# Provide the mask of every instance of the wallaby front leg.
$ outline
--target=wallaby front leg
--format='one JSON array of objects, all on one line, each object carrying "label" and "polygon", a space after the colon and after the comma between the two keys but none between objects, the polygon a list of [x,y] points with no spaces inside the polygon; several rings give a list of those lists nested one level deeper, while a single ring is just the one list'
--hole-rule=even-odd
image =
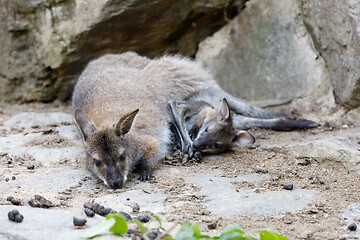
[{"label": "wallaby front leg", "polygon": [[169,103],[170,111],[173,123],[180,137],[180,139],[182,146],[182,151],[184,154],[188,154],[188,155],[189,160],[192,156],[194,151],[193,150],[193,146],[192,148],[193,143],[186,128],[185,124],[185,120],[181,111],[180,114],[176,104],[177,103],[173,101],[169,101]]}]

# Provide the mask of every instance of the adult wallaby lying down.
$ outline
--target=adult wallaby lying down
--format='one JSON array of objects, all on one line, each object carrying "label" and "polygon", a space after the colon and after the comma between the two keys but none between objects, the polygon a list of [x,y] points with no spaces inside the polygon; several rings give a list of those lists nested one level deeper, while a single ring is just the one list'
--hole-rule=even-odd
[{"label": "adult wallaby lying down", "polygon": [[[185,58],[167,56],[152,60],[129,52],[117,55],[113,54],[106,55],[89,63],[76,84],[73,96],[74,119],[83,137],[86,153],[87,165],[90,171],[112,188],[121,188],[126,180],[129,173],[135,170],[139,171],[141,180],[148,180],[152,175],[152,171],[157,162],[172,150],[173,135],[169,128],[173,121],[182,137],[184,152],[193,153],[193,147],[206,151],[204,145],[221,140],[221,149],[252,143],[255,139],[243,129],[255,126],[280,130],[288,130],[318,126],[313,121],[295,119],[252,106],[245,101],[234,97],[223,91],[213,79],[199,64]],[[192,126],[189,130],[191,134],[196,134],[194,145],[184,125]],[[222,106],[228,102],[230,108],[241,115],[235,115],[231,117],[230,109]],[[217,153],[219,148],[217,144],[212,144],[208,149],[215,148]],[[212,134],[218,124],[220,134]],[[173,107],[169,111],[168,104]],[[220,117],[210,117],[215,114]],[[220,110],[215,110],[221,105]],[[201,141],[196,139],[208,139]]]}]

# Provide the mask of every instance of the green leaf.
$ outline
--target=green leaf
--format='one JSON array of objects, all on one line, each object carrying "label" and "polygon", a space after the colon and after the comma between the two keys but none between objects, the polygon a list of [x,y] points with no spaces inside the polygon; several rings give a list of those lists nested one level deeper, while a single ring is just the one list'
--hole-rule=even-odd
[{"label": "green leaf", "polygon": [[108,219],[106,221],[94,226],[86,231],[81,235],[81,238],[86,239],[90,239],[95,237],[104,233],[108,233],[110,228],[115,224],[115,219]]},{"label": "green leaf", "polygon": [[201,233],[199,227],[197,223],[196,223],[192,224],[192,225],[194,233],[193,235],[196,239],[200,239],[201,237]]},{"label": "green leaf", "polygon": [[187,221],[186,222],[182,224],[182,225],[178,231],[175,237],[176,240],[184,240],[195,239],[194,236],[194,229],[191,223]]},{"label": "green leaf", "polygon": [[245,236],[245,239],[248,240],[257,240],[257,239],[249,236]]},{"label": "green leaf", "polygon": [[247,238],[241,233],[237,231],[232,231],[234,232],[229,232],[221,234],[220,236],[220,240],[247,240]]},{"label": "green leaf", "polygon": [[264,232],[260,232],[260,238],[261,236],[260,240],[289,240],[289,239],[281,235],[274,233],[266,231],[262,231]]},{"label": "green leaf", "polygon": [[146,233],[147,230],[142,223],[142,222],[137,219],[133,219],[133,223],[134,221],[138,226],[140,230],[143,234]]},{"label": "green leaf", "polygon": [[162,238],[162,240],[176,240],[170,236],[165,236],[167,237]]},{"label": "green leaf", "polygon": [[158,216],[154,214],[152,214],[152,218],[153,216],[159,223],[161,227],[162,225],[161,221],[159,217],[160,216]]},{"label": "green leaf", "polygon": [[247,237],[242,235],[244,234],[244,232],[242,228],[239,225],[235,224],[237,225],[233,225],[226,228],[220,236],[219,240],[247,240]]},{"label": "green leaf", "polygon": [[236,231],[234,232],[239,232],[243,234],[244,232],[242,228],[243,227],[241,227],[237,224],[233,225],[232,225],[226,228],[223,232],[224,233],[228,233],[232,232]]},{"label": "green leaf", "polygon": [[115,234],[116,235],[120,235],[124,234],[128,232],[128,228],[126,220],[124,218],[120,217],[117,215],[112,215],[108,217],[110,218],[115,219],[115,224],[108,230],[111,232]]}]

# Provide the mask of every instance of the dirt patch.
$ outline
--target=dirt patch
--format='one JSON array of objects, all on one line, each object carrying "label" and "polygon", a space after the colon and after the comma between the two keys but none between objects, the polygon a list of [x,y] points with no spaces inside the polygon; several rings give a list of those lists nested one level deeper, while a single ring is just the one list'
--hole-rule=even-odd
[{"label": "dirt patch", "polygon": [[[7,187],[6,194],[13,196],[25,203],[35,194],[42,194],[60,209],[83,209],[82,204],[91,201],[103,199],[110,195],[121,198],[122,194],[130,190],[140,190],[150,197],[152,192],[160,192],[166,195],[160,215],[164,222],[174,223],[188,220],[199,223],[202,231],[212,234],[219,234],[226,226],[236,223],[243,227],[247,233],[258,237],[258,230],[268,230],[280,233],[292,239],[337,239],[341,238],[356,239],[358,233],[351,232],[346,228],[352,221],[360,225],[360,216],[348,220],[342,214],[345,208],[353,204],[360,203],[360,175],[354,171],[349,171],[341,162],[322,160],[310,157],[298,158],[291,154],[284,145],[343,128],[352,128],[346,123],[342,122],[338,125],[305,131],[283,132],[278,132],[255,129],[250,131],[257,139],[255,145],[222,155],[205,157],[201,163],[191,162],[183,166],[176,166],[160,164],[155,173],[156,177],[147,184],[140,183],[133,179],[127,184],[125,189],[113,191],[107,188],[101,183],[93,179],[88,172],[84,171],[83,159],[54,162],[46,166],[36,162],[32,156],[24,154],[22,158],[15,158],[10,162],[8,153],[0,153],[0,183]],[[210,198],[205,194],[201,193],[202,187],[188,179],[211,170],[218,170],[222,179],[229,179],[233,189],[238,190],[245,190],[260,195],[270,191],[280,191],[313,190],[318,192],[316,199],[310,202],[307,206],[296,212],[281,212],[270,215],[262,215],[252,214],[230,217],[214,214],[206,208]],[[73,143],[61,138],[58,133],[59,126],[39,126],[21,129],[10,129],[1,133],[2,138],[13,134],[39,134],[34,141],[27,143],[26,147],[36,146],[42,149],[71,147]],[[71,113],[70,107],[62,104],[47,104],[11,105],[1,104],[0,109],[0,125],[16,114],[23,112],[60,112]],[[82,171],[69,174],[69,179],[61,179],[61,173],[54,183],[39,187],[37,191],[30,188],[24,183],[29,179],[37,174],[45,179],[54,172],[64,168]],[[253,174],[266,177],[260,181],[234,181],[235,177]],[[136,203],[133,199],[125,200],[125,204],[130,210]],[[9,205],[4,192],[0,200],[0,205]],[[217,228],[211,231],[207,225],[217,221]],[[294,190],[284,190],[286,184],[292,184]],[[68,181],[67,184],[56,186],[57,181]],[[35,164],[35,169],[30,170],[25,167],[31,164]],[[111,197],[115,203],[118,199]],[[223,189],[219,188],[220,195]],[[352,140],[357,142],[357,137]]]}]

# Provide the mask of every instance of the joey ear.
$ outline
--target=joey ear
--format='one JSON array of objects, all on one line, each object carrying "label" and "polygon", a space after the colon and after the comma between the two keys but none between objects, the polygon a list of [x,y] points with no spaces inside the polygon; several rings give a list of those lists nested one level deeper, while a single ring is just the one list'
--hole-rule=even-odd
[{"label": "joey ear", "polygon": [[83,136],[84,140],[86,140],[89,133],[93,132],[97,129],[96,128],[92,122],[86,114],[81,110],[77,108],[74,113],[74,119],[76,124],[81,132]]},{"label": "joey ear", "polygon": [[127,114],[126,114],[122,117],[121,117],[116,126],[116,134],[119,136],[123,134],[125,134],[129,132],[130,130],[135,117],[139,111],[139,109],[136,109],[136,110]]},{"label": "joey ear", "polygon": [[251,134],[244,130],[238,130],[235,137],[233,138],[232,143],[233,147],[241,147],[253,144],[254,142],[255,144],[255,138]]},{"label": "joey ear", "polygon": [[221,121],[230,121],[231,119],[231,114],[229,106],[227,100],[224,98],[223,98],[220,109],[219,108],[218,115],[218,119]]}]

